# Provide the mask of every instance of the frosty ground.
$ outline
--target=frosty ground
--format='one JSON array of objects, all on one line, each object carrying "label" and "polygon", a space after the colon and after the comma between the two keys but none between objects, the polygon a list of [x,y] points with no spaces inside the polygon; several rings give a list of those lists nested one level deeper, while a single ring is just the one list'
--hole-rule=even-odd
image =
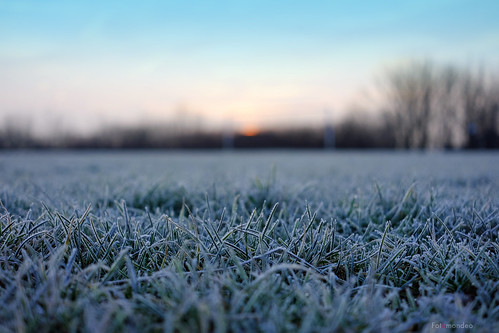
[{"label": "frosty ground", "polygon": [[498,218],[499,154],[494,152],[336,152],[317,151],[179,152],[19,152],[0,152],[0,331],[9,331],[257,331],[434,331],[443,327],[486,332],[499,329],[499,271]]}]

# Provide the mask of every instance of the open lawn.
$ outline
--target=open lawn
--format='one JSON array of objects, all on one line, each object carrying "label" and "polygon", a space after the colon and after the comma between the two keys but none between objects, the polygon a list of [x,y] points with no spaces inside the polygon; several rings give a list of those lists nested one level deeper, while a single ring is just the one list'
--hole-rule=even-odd
[{"label": "open lawn", "polygon": [[495,152],[307,152],[276,151],[220,152],[0,152],[0,331],[86,331],[91,332],[138,331],[196,332],[257,331],[273,332],[438,331],[444,327],[473,332],[499,332],[499,154]]}]

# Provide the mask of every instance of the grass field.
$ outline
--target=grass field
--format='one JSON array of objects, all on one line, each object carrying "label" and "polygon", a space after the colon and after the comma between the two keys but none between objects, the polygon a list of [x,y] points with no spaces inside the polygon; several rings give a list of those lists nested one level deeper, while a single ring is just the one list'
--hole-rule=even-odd
[{"label": "grass field", "polygon": [[0,160],[0,331],[38,332],[61,331],[116,332],[120,331],[215,332],[238,331],[293,332],[376,332],[439,331],[446,326],[456,331],[499,332],[499,205],[499,153],[309,152],[270,151],[266,152],[1,152]]}]

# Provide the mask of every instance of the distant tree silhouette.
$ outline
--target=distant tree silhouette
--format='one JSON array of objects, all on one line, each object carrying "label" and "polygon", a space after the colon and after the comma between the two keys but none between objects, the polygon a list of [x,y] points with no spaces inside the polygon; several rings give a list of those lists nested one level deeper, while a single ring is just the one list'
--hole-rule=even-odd
[{"label": "distant tree silhouette", "polygon": [[463,78],[461,87],[462,101],[464,108],[463,120],[466,130],[468,148],[499,148],[499,85],[497,81],[487,81],[483,71],[479,70],[480,71],[470,72]]},{"label": "distant tree silhouette", "polygon": [[403,68],[398,68],[387,73],[386,80],[386,89],[385,93],[387,101],[386,111],[389,115],[397,146],[404,148],[426,148],[429,144],[430,123],[433,116],[433,103],[436,86],[434,68],[430,63],[425,62],[423,63],[415,63]]},{"label": "distant tree silhouette", "polygon": [[355,149],[359,148],[363,149],[378,148],[394,148],[395,144],[395,139],[392,131],[388,127],[388,123],[375,116],[370,116],[359,110],[352,110],[349,116],[343,119],[336,127],[336,146],[339,148]]}]

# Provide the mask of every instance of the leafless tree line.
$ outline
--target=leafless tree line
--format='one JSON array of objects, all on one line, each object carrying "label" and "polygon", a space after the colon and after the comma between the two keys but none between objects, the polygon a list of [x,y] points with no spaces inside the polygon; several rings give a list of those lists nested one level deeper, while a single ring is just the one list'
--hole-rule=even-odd
[{"label": "leafless tree line", "polygon": [[380,88],[386,102],[383,111],[388,127],[392,131],[396,146],[402,148],[456,148],[460,147],[479,148],[496,148],[499,132],[499,84],[497,78],[481,69],[464,69],[457,66],[447,65],[441,65],[428,61],[419,61],[388,71]]}]

